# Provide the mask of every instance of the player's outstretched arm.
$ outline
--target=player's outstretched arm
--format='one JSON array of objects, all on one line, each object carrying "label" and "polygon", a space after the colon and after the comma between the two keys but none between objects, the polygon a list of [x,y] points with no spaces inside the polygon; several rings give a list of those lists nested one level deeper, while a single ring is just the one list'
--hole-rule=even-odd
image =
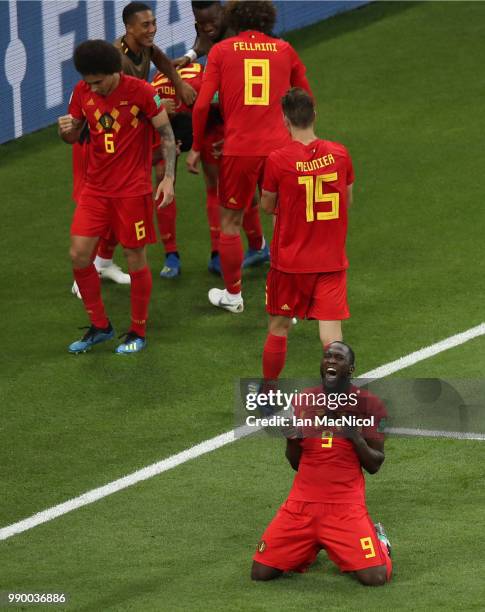
[{"label": "player's outstretched arm", "polygon": [[162,157],[165,162],[165,170],[164,177],[158,186],[155,197],[157,201],[163,191],[164,197],[158,208],[166,206],[172,202],[174,197],[174,184],[176,156],[176,144],[174,135],[167,113],[164,109],[151,119],[152,124],[161,136],[161,149]]},{"label": "player's outstretched arm", "polygon": [[71,115],[70,114],[58,117],[58,133],[61,138],[65,142],[69,144],[73,144],[79,141],[80,136],[83,125],[83,122],[76,119]]},{"label": "player's outstretched arm", "polygon": [[261,202],[261,207],[265,213],[269,214],[273,214],[275,210],[277,202],[277,193],[270,192],[263,189],[262,193]]},{"label": "player's outstretched arm", "polygon": [[167,76],[174,86],[177,95],[187,106],[191,106],[194,102],[196,98],[196,92],[188,83],[183,81],[177,71],[170,59],[161,51],[161,49],[154,45],[153,48],[152,60],[158,70]]},{"label": "player's outstretched arm", "polygon": [[302,448],[300,443],[300,439],[287,439],[285,455],[292,468],[296,471],[298,471],[299,464],[302,452]]}]

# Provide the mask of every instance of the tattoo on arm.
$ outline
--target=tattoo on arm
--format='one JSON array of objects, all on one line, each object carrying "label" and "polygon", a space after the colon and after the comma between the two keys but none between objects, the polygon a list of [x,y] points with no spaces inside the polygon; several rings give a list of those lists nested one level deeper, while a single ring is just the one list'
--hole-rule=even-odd
[{"label": "tattoo on arm", "polygon": [[168,122],[157,128],[161,138],[161,145],[162,155],[165,162],[165,176],[173,178],[175,177],[176,147],[175,138],[170,124]]}]

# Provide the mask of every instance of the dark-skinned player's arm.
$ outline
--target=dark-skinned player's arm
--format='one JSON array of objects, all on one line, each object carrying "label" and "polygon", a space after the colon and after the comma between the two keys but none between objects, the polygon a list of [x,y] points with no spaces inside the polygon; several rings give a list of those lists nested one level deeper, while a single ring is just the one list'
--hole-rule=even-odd
[{"label": "dark-skinned player's arm", "polygon": [[219,89],[220,80],[219,63],[213,59],[218,51],[217,47],[213,47],[209,55],[200,90],[192,112],[193,138],[193,142],[192,147],[187,156],[186,161],[188,171],[195,174],[199,172],[198,166],[200,159],[200,153],[204,137],[211,102],[215,94]]},{"label": "dark-skinned player's arm", "polygon": [[182,80],[171,60],[162,52],[160,48],[154,45],[152,55],[152,61],[158,70],[170,79],[175,89],[177,95],[187,106],[191,106],[194,102],[197,95],[195,90],[186,82]]},{"label": "dark-skinned player's arm", "polygon": [[349,435],[361,465],[369,474],[374,474],[378,472],[385,458],[384,449],[384,440],[375,438],[369,439],[364,438],[358,430],[354,428]]},{"label": "dark-skinned player's arm", "polygon": [[174,67],[182,68],[193,62],[198,58],[207,55],[212,45],[211,41],[207,35],[203,33],[199,33],[196,26],[197,35],[194,43],[191,49],[187,53],[180,57],[173,60]]},{"label": "dark-skinned player's arm", "polygon": [[162,157],[165,162],[165,169],[164,176],[159,184],[156,192],[155,199],[158,200],[163,191],[164,197],[158,208],[163,208],[172,202],[174,197],[174,186],[176,155],[176,144],[174,134],[166,111],[163,107],[160,112],[151,119],[152,126],[159,132],[161,140],[161,149]]},{"label": "dark-skinned player's arm", "polygon": [[79,140],[84,123],[83,121],[75,118],[70,114],[68,114],[58,118],[58,133],[63,141],[69,144],[73,144],[79,141]]},{"label": "dark-skinned player's arm", "polygon": [[298,471],[299,464],[302,452],[301,441],[299,438],[289,438],[287,439],[285,455],[292,468],[296,471]]}]

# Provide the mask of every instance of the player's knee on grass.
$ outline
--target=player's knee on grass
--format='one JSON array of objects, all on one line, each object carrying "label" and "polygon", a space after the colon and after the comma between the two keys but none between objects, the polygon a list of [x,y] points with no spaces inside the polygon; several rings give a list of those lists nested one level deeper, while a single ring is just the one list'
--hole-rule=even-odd
[{"label": "player's knee on grass", "polygon": [[378,566],[355,571],[355,575],[360,583],[366,586],[383,586],[387,581],[386,565]]},{"label": "player's knee on grass", "polygon": [[266,581],[274,579],[282,575],[283,572],[279,569],[264,565],[254,560],[251,571],[251,579],[255,581]]}]

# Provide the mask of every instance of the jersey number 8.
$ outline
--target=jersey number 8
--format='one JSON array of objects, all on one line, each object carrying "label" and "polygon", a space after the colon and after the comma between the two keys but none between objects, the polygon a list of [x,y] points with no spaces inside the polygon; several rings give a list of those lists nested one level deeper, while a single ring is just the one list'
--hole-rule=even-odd
[{"label": "jersey number 8", "polygon": [[[244,59],[244,104],[250,106],[254,105],[269,106],[269,101],[270,66],[269,59]],[[260,86],[260,91],[255,91],[254,86]],[[256,70],[259,74],[254,74]]]}]

